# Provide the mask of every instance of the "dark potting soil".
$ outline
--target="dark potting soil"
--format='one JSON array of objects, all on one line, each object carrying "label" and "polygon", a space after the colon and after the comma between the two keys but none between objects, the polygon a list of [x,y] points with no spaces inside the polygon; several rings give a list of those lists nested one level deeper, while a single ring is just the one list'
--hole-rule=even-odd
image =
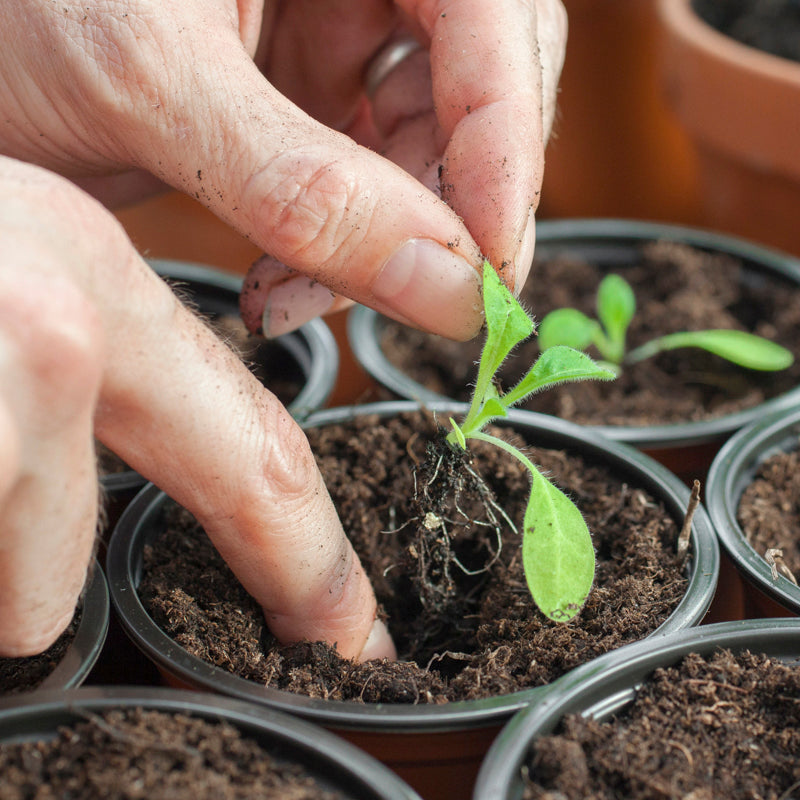
[{"label": "dark potting soil", "polygon": [[80,606],[69,625],[54,643],[44,652],[35,656],[17,657],[0,657],[0,696],[36,689],[57,667],[75,636],[81,617],[81,611]]},{"label": "dark potting soil", "polygon": [[[174,639],[193,655],[257,683],[316,697],[387,703],[436,703],[501,695],[545,683],[599,654],[650,634],[672,612],[685,592],[686,577],[675,551],[680,526],[648,492],[578,456],[531,446],[525,452],[577,502],[592,533],[598,560],[595,585],[581,613],[569,623],[552,623],[534,608],[522,570],[519,534],[502,521],[501,507],[520,531],[529,489],[529,476],[518,462],[496,447],[475,441],[467,471],[442,460],[426,463],[426,445],[438,436],[431,416],[417,412],[382,421],[372,415],[346,425],[310,429],[307,434],[345,529],[368,572],[398,649],[400,661],[350,662],[322,642],[280,647],[265,627],[262,611],[241,587],[189,513],[176,507],[164,531],[146,549],[140,595],[151,616]],[[514,432],[502,428],[499,435],[521,442]]]},{"label": "dark potting soil", "polygon": [[[619,273],[633,286],[638,308],[628,334],[629,349],[666,333],[718,328],[747,330],[778,342],[796,354],[796,364],[781,373],[757,372],[738,367],[696,348],[668,352],[627,367],[615,381],[574,383],[535,395],[522,406],[583,424],[634,426],[677,423],[718,417],[758,405],[765,400],[788,391],[800,383],[800,290],[794,285],[747,270],[738,260],[723,254],[712,254],[677,243],[661,242],[644,244],[640,261],[606,269],[579,259],[563,256],[536,262],[522,294],[522,303],[540,320],[554,308],[575,307],[594,318],[597,285],[607,272]],[[385,320],[382,345],[389,360],[420,383],[447,397],[468,401],[484,337],[465,343],[456,343]],[[534,336],[518,347],[499,373],[504,387],[515,385],[540,354]]]},{"label": "dark potting soil", "polygon": [[775,569],[791,578],[800,576],[800,483],[800,451],[794,450],[773,455],[760,464],[752,481],[744,490],[740,499],[737,515],[739,523],[747,539],[760,555],[775,565]]},{"label": "dark potting soil", "polygon": [[728,36],[744,44],[784,58],[800,61],[800,4],[795,0],[694,0],[693,5],[698,15],[710,25]]},{"label": "dark potting soil", "polygon": [[69,798],[73,800],[127,799],[172,800],[336,800],[342,796],[324,790],[299,765],[277,762],[256,742],[243,737],[235,727],[225,723],[214,723],[186,715],[131,709],[86,715],[86,720],[60,729],[58,735],[50,740],[0,745],[0,796],[6,800],[26,800],[36,798]]},{"label": "dark potting soil", "polygon": [[677,666],[655,670],[653,677],[640,688],[634,702],[611,720],[600,722],[577,715],[566,716],[557,735],[540,738],[533,745],[528,767],[523,771],[526,779],[525,800],[592,798],[599,800],[625,797],[640,800],[710,800],[724,797],[733,800],[797,798],[800,780],[800,667],[749,653],[738,655],[723,650],[707,659],[692,653]]}]

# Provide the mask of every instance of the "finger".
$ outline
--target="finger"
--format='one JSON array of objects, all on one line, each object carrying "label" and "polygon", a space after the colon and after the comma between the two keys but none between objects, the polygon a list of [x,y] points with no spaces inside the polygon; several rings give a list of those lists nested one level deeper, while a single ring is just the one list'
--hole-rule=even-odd
[{"label": "finger", "polygon": [[70,623],[86,578],[97,523],[98,495],[91,421],[100,383],[99,329],[90,305],[72,283],[46,274],[59,255],[35,240],[15,235],[0,211],[0,238],[4,242],[0,262],[0,460],[4,468],[0,497],[0,656],[34,655],[47,648]]},{"label": "finger", "polygon": [[[195,196],[281,262],[327,287],[332,293],[341,294],[401,320],[453,338],[470,338],[481,325],[480,252],[458,216],[420,183],[387,160],[310,119],[265,82],[232,31],[227,38],[218,32],[212,41],[193,19],[181,41],[186,49],[177,54],[180,64],[166,64],[163,74],[186,72],[186,58],[194,65],[188,86],[169,78],[155,125],[152,117],[133,135],[127,118],[124,139],[137,164]],[[176,125],[184,125],[191,120],[191,138],[175,136]],[[203,51],[202,63],[193,57]]]},{"label": "finger", "polygon": [[[322,639],[337,644],[344,655],[393,654],[390,638],[376,621],[376,602],[369,583],[342,530],[303,433],[278,402],[218,337],[180,302],[166,284],[138,256],[119,225],[105,210],[66,182],[39,170],[0,159],[0,179],[5,178],[3,189],[29,210],[18,215],[25,224],[35,224],[33,238],[50,239],[57,252],[78,254],[69,264],[71,281],[90,302],[103,335],[90,338],[102,342],[103,368],[94,416],[96,435],[135,469],[158,484],[196,516],[246,588],[263,607],[268,624],[281,640]],[[56,537],[63,527],[54,524],[50,507],[36,509],[27,506],[31,516],[41,512]],[[74,378],[79,387],[93,385],[78,374]],[[63,504],[74,506],[72,495]]]},{"label": "finger", "polygon": [[[124,323],[121,330],[142,330],[146,333],[135,340],[126,335],[109,337],[116,356],[106,373],[96,420],[98,436],[128,463],[193,512],[246,589],[261,603],[270,629],[282,640],[323,639],[336,644],[344,656],[356,657],[363,652],[376,621],[376,602],[369,581],[342,529],[303,432],[271,393],[267,392],[226,345],[175,299],[165,285],[142,264],[133,267],[126,286],[118,286],[112,294],[126,298],[123,308],[112,302],[114,315]],[[385,632],[370,644],[380,655],[392,655],[391,643]]]},{"label": "finger", "polygon": [[393,3],[382,0],[328,0],[324,5],[315,0],[295,0],[281,4],[265,26],[256,59],[258,67],[276,89],[292,102],[324,125],[343,132],[349,128],[362,100],[364,67],[397,24],[398,12]]},{"label": "finger", "polygon": [[[441,179],[443,197],[464,220],[474,238],[510,284],[520,287],[530,267],[535,240],[535,214],[543,174],[545,131],[542,97],[545,89],[538,45],[537,6],[507,1],[491,4],[470,0],[458,4],[426,3],[403,0],[400,5],[418,20],[429,35],[433,95],[437,117],[447,139]],[[558,4],[543,3],[543,35],[563,38]],[[543,51],[547,56],[547,93],[553,92],[552,82],[557,73],[552,61],[558,50],[550,44]],[[552,115],[549,99],[548,115]]]},{"label": "finger", "polygon": [[335,295],[320,283],[287,267],[266,254],[252,266],[244,280],[240,296],[240,310],[243,321],[250,332],[272,338],[282,335],[298,328],[305,323],[319,316],[343,310],[352,304],[347,298]]}]

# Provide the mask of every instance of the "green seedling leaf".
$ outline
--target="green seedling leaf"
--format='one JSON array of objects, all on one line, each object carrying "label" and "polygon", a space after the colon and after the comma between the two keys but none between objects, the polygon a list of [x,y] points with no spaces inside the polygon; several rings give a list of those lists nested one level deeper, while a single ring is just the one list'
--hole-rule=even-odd
[{"label": "green seedling leaf", "polygon": [[483,279],[484,307],[487,332],[486,343],[482,352],[479,368],[484,368],[492,377],[514,347],[532,334],[534,327],[533,323],[513,295],[503,283],[489,262],[485,259]]},{"label": "green seedling leaf", "polygon": [[543,352],[555,346],[563,345],[580,350],[584,350],[593,343],[601,330],[599,323],[576,309],[568,308],[554,310],[547,314],[540,323],[537,331],[539,348]]},{"label": "green seedling leaf", "polygon": [[[451,446],[465,449],[470,438],[492,443],[517,458],[531,473],[531,492],[525,516],[523,539],[523,560],[527,581],[536,603],[543,612],[556,621],[564,621],[577,614],[591,587],[594,571],[594,555],[588,530],[581,514],[568,498],[548,481],[519,449],[505,441],[483,432],[482,428],[492,420],[507,415],[508,408],[533,392],[566,381],[615,378],[615,373],[600,366],[579,350],[564,346],[554,346],[543,353],[522,380],[509,392],[501,394],[495,385],[494,374],[514,347],[533,332],[533,322],[497,276],[489,263],[484,263],[484,299],[487,333],[472,400],[466,416],[460,425],[451,419],[452,429],[446,439]],[[590,320],[595,332],[602,335],[599,323]]]},{"label": "green seedling leaf", "polygon": [[597,299],[597,305],[598,317],[605,331],[610,350],[605,356],[614,362],[621,363],[624,354],[627,331],[636,309],[636,300],[632,289],[626,280],[616,274],[609,274],[603,278],[598,288]]},{"label": "green seedling leaf", "polygon": [[549,348],[543,352],[523,379],[504,396],[504,400],[510,405],[516,404],[532,394],[560,383],[588,380],[613,380],[617,376],[614,371],[601,366],[584,353],[570,347],[558,345]]},{"label": "green seedling leaf", "polygon": [[771,341],[745,331],[721,329],[690,332],[681,332],[667,335],[651,341],[629,353],[625,361],[633,363],[665,350],[692,347],[703,349],[745,368],[764,371],[776,371],[788,368],[794,362],[794,356],[790,351]]},{"label": "green seedling leaf", "polygon": [[629,284],[620,276],[611,273],[601,281],[597,295],[598,322],[571,308],[558,309],[546,315],[539,329],[539,345],[542,352],[559,345],[566,345],[584,351],[591,343],[614,367],[643,360],[665,350],[694,347],[706,350],[742,367],[764,371],[778,371],[788,368],[794,361],[793,353],[775,343],[750,333],[734,330],[710,330],[694,332],[678,332],[651,340],[626,354],[625,347],[627,331],[636,309],[635,297]]},{"label": "green seedling leaf", "polygon": [[523,543],[523,565],[530,592],[537,605],[546,616],[557,622],[567,621],[576,615],[584,603],[591,589],[594,577],[595,559],[591,537],[583,517],[570,499],[547,479],[539,474],[532,482],[531,497],[525,517]]}]

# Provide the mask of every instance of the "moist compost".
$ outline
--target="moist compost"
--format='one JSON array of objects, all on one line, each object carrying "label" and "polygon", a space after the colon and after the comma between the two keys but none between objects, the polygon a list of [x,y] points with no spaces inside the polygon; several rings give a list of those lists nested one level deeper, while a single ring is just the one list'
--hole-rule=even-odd
[{"label": "moist compost", "polygon": [[625,797],[649,800],[729,798],[733,800],[759,798],[775,800],[797,797],[800,784],[800,668],[759,655],[722,650],[707,659],[692,653],[677,666],[659,669],[638,691],[634,703],[604,723],[573,714],[565,718],[557,735],[544,737],[534,742],[528,765],[524,768],[525,800],[588,798],[599,800]]},{"label": "moist compost", "polygon": [[794,0],[694,0],[693,5],[698,15],[710,25],[728,36],[744,44],[784,58],[800,62],[800,5]]},{"label": "moist compost", "polygon": [[344,526],[368,573],[398,650],[400,660],[357,663],[340,658],[334,648],[319,642],[280,647],[266,628],[261,610],[239,584],[194,519],[184,509],[173,507],[166,524],[145,549],[140,596],[158,625],[191,654],[261,685],[322,698],[385,703],[439,703],[501,695],[549,682],[570,669],[602,653],[650,634],[675,609],[686,588],[685,566],[675,554],[680,525],[649,492],[629,483],[629,476],[610,474],[607,468],[574,454],[531,446],[506,427],[495,433],[516,442],[578,505],[587,521],[597,554],[596,583],[582,611],[569,623],[553,623],[536,610],[527,588],[521,564],[520,535],[501,519],[505,513],[520,531],[529,491],[528,473],[515,459],[496,447],[475,441],[466,466],[449,462],[434,445],[439,429],[430,414],[421,412],[383,419],[367,415],[350,423],[310,429],[307,435]]},{"label": "moist compost", "polygon": [[40,686],[44,681],[57,667],[74,638],[81,618],[81,608],[79,607],[67,628],[51,646],[42,653],[34,656],[18,657],[0,657],[0,696],[33,690]]},{"label": "moist compost", "polygon": [[[696,348],[671,351],[626,367],[616,381],[574,383],[535,395],[522,406],[583,424],[629,426],[669,424],[714,418],[755,406],[800,384],[800,292],[796,285],[746,267],[739,259],[670,242],[650,242],[642,246],[640,254],[617,264],[604,261],[603,266],[564,254],[536,262],[520,300],[539,320],[555,308],[572,307],[596,318],[596,290],[604,275],[614,271],[630,283],[637,299],[637,311],[628,332],[628,349],[667,333],[718,328],[748,330],[785,346],[799,358],[788,370],[772,374],[744,369]],[[421,384],[447,397],[467,401],[475,378],[483,337],[467,343],[456,343],[406,327],[389,320],[382,320],[381,345],[388,360]],[[499,371],[499,378],[506,388],[514,386],[540,354],[535,337],[520,345]]]},{"label": "moist compost", "polygon": [[800,478],[800,451],[779,452],[764,460],[759,466],[751,482],[743,491],[737,512],[738,521],[746,538],[760,555],[774,564],[776,570],[790,578],[800,576]]},{"label": "moist compost", "polygon": [[138,709],[106,711],[101,714],[85,714],[86,719],[61,728],[54,738],[37,742],[0,744],[0,795],[7,800],[59,797],[75,800],[163,798],[179,800],[344,800],[340,794],[324,790],[300,765],[276,761],[255,741],[243,737],[236,728],[226,723],[214,723],[186,715]]}]

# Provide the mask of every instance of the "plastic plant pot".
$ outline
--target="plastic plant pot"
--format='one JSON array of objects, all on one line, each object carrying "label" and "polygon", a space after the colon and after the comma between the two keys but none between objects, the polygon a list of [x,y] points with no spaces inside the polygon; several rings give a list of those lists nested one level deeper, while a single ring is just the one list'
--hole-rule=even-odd
[{"label": "plastic plant pot", "polygon": [[[218,692],[282,710],[309,719],[343,735],[395,770],[400,776],[428,800],[468,796],[482,758],[499,729],[519,709],[539,699],[541,687],[492,698],[435,705],[372,704],[315,699],[262,686],[243,679],[188,654],[152,620],[137,594],[143,570],[143,549],[163,527],[168,497],[152,485],[139,494],[123,515],[111,539],[108,556],[108,573],[113,603],[128,634],[170,680],[178,684]],[[525,412],[512,412],[507,422],[525,433],[529,439],[544,447],[565,449],[603,464],[659,498],[679,525],[685,514],[689,489],[659,464],[634,449],[552,417]],[[719,566],[719,549],[706,513],[700,506],[693,525],[691,562],[687,567],[688,586],[684,596],[672,614],[652,636],[700,624],[713,598]],[[397,401],[323,410],[309,417],[304,424],[309,427],[344,422],[357,414],[389,416],[420,409],[417,403]],[[448,403],[432,407],[443,415],[464,413],[465,406]]]},{"label": "plastic plant pot", "polygon": [[[597,219],[576,219],[540,222],[537,226],[536,258],[546,261],[560,254],[575,257],[607,267],[636,262],[640,257],[640,248],[647,243],[659,240],[680,242],[701,250],[731,255],[743,263],[747,280],[759,281],[765,275],[782,279],[800,289],[800,260],[784,254],[730,236],[687,227],[627,220]],[[800,401],[800,386],[754,407],[708,420],[671,424],[643,426],[596,425],[588,427],[616,441],[632,445],[653,457],[689,483],[695,478],[703,479],[719,447],[733,432],[775,410],[788,408]],[[424,403],[446,399],[412,379],[389,361],[381,349],[380,340],[382,317],[371,309],[356,307],[349,313],[349,336],[352,350],[364,367],[377,381],[396,395]]]},{"label": "plastic plant pot", "polygon": [[[287,408],[298,420],[324,406],[333,390],[337,377],[339,361],[338,347],[330,330],[322,319],[314,319],[297,330],[264,344],[271,363],[275,363],[278,369],[293,377],[299,387],[298,394],[288,402]],[[213,320],[222,317],[239,318],[238,300],[243,278],[200,265],[181,261],[161,260],[150,260],[150,264],[157,273],[177,287],[181,297],[187,298],[196,309]],[[101,483],[108,500],[106,511],[108,518],[107,528],[111,530],[123,508],[146,483],[146,479],[133,469],[118,471],[101,476]]]},{"label": "plastic plant pot", "polygon": [[78,687],[86,680],[98,659],[105,643],[109,625],[110,611],[110,603],[107,582],[99,563],[95,562],[87,582],[81,601],[81,615],[73,636],[54,669],[37,685],[36,690],[63,690]]},{"label": "plastic plant pot", "polygon": [[760,463],[780,451],[790,451],[797,448],[800,431],[800,406],[790,410],[777,412],[748,426],[732,437],[720,451],[712,464],[707,485],[707,504],[709,513],[718,536],[729,558],[744,577],[747,590],[746,599],[753,616],[773,616],[800,615],[800,588],[781,574],[774,580],[770,567],[763,556],[750,544],[737,520],[737,513],[742,494],[753,478]]},{"label": "plastic plant pot", "polygon": [[243,736],[255,741],[279,763],[300,765],[323,789],[335,792],[345,800],[420,800],[419,796],[389,770],[357,748],[314,725],[264,707],[221,696],[159,688],[105,687],[85,687],[67,692],[42,692],[22,698],[0,700],[0,744],[53,739],[60,727],[86,721],[87,716],[99,714],[112,709],[142,709],[190,716],[214,723],[225,722],[235,727]]},{"label": "plastic plant pot", "polygon": [[496,739],[482,766],[472,800],[517,800],[522,796],[523,782],[520,770],[535,739],[552,733],[565,715],[579,713],[602,721],[617,713],[633,700],[637,689],[656,668],[674,665],[690,652],[707,656],[724,647],[735,652],[748,650],[793,663],[800,659],[800,621],[784,619],[728,622],[703,626],[627,645],[573,671],[564,680],[546,687],[539,703],[530,706],[514,718]]}]

